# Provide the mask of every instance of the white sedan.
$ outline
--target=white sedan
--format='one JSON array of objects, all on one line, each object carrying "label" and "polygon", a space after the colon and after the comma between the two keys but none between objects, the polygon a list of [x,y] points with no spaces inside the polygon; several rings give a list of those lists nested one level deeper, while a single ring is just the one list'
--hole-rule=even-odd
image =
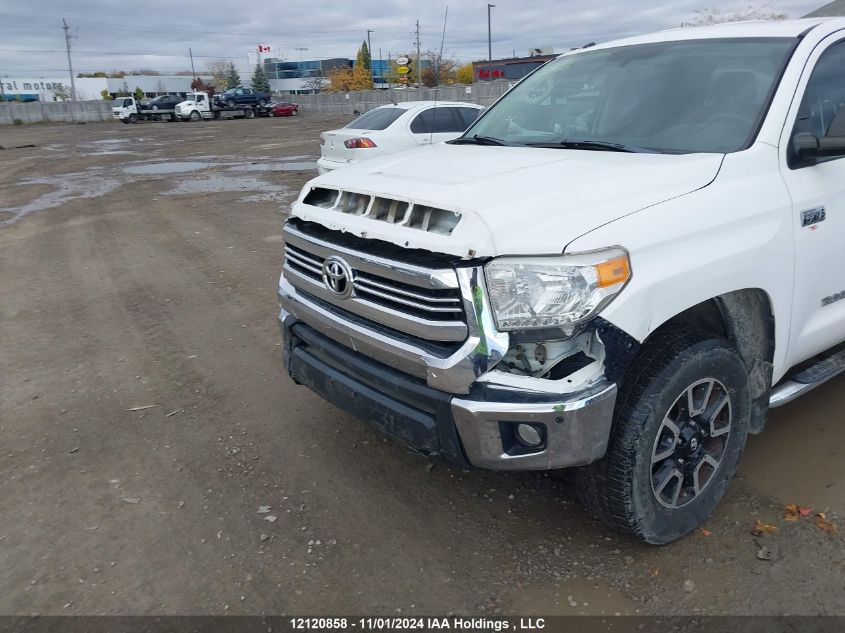
[{"label": "white sedan", "polygon": [[451,140],[460,136],[479,115],[484,108],[475,104],[459,102],[414,101],[381,106],[366,112],[343,128],[321,133],[321,157],[318,161],[318,169],[320,174],[364,160],[421,145]]}]

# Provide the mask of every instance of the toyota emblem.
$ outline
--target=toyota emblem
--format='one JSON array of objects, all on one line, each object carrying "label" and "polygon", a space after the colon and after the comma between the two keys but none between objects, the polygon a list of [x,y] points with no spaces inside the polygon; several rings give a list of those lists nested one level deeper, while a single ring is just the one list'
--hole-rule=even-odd
[{"label": "toyota emblem", "polygon": [[322,279],[325,286],[332,294],[341,299],[345,299],[351,297],[354,291],[352,270],[347,262],[341,258],[336,256],[330,256],[324,262],[322,268]]}]

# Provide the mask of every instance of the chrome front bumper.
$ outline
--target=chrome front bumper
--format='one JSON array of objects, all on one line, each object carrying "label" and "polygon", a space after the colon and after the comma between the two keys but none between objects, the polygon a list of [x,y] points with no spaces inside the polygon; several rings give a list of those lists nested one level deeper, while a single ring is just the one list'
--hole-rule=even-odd
[{"label": "chrome front bumper", "polygon": [[[563,468],[588,464],[604,456],[609,438],[617,390],[616,384],[602,381],[590,388],[559,401],[532,402],[527,400],[509,401],[452,399],[452,413],[467,459],[473,466],[496,470],[539,470]],[[504,440],[503,424],[528,423],[544,428],[545,441],[540,450],[532,451],[525,449],[513,452]]]},{"label": "chrome front bumper", "polygon": [[[496,470],[544,470],[588,464],[602,457],[606,451],[616,398],[617,386],[601,377],[589,385],[567,394],[550,393],[547,388],[530,391],[476,381],[477,376],[486,365],[475,355],[477,343],[462,346],[457,353],[444,357],[424,348],[390,338],[360,322],[343,319],[297,290],[282,278],[278,289],[282,307],[279,318],[285,340],[286,367],[294,379],[307,385],[335,405],[373,423],[394,436],[403,423],[416,424],[422,414],[413,403],[401,402],[402,385],[415,379],[423,381],[407,389],[416,392],[428,390],[430,401],[447,398],[450,406],[429,411],[434,437],[421,442],[407,438],[420,436],[416,433],[398,439],[428,454],[442,454],[454,463]],[[324,375],[325,381],[313,378],[327,352],[326,344],[313,356],[315,360],[306,379],[290,359],[293,354],[291,328],[299,324],[338,344],[340,374]],[[524,448],[514,451],[505,439],[505,428],[521,422],[543,428],[544,443],[535,451]],[[394,374],[398,389],[383,397],[358,365],[379,367]],[[457,452],[430,447],[448,445],[444,435],[451,432],[459,438],[460,448]],[[302,358],[310,358],[308,345],[301,345],[296,352]],[[361,405],[367,398],[375,404],[370,409]],[[346,381],[346,391],[336,388],[340,380]],[[459,386],[464,390],[459,396],[454,389]],[[443,377],[448,377],[445,389],[441,384]],[[319,387],[321,381],[332,386]]]}]

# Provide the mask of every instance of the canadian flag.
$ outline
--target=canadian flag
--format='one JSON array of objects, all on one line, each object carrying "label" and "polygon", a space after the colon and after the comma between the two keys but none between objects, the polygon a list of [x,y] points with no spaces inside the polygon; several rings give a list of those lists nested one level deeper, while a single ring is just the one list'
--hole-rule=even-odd
[{"label": "canadian flag", "polygon": [[259,44],[257,47],[257,51],[260,53],[266,52],[270,52],[271,48],[269,45],[265,45]]}]

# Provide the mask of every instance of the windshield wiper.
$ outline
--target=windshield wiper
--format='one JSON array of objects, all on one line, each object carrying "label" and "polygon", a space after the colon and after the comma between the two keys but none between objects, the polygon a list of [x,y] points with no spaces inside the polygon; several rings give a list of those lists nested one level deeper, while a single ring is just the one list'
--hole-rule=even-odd
[{"label": "windshield wiper", "polygon": [[594,140],[576,140],[564,139],[555,143],[527,143],[526,145],[533,147],[560,149],[576,149],[638,153],[659,153],[655,150],[619,143]]},{"label": "windshield wiper", "polygon": [[493,146],[513,146],[518,145],[501,139],[485,136],[475,135],[471,137],[460,137],[446,142],[449,144],[469,144]]}]

